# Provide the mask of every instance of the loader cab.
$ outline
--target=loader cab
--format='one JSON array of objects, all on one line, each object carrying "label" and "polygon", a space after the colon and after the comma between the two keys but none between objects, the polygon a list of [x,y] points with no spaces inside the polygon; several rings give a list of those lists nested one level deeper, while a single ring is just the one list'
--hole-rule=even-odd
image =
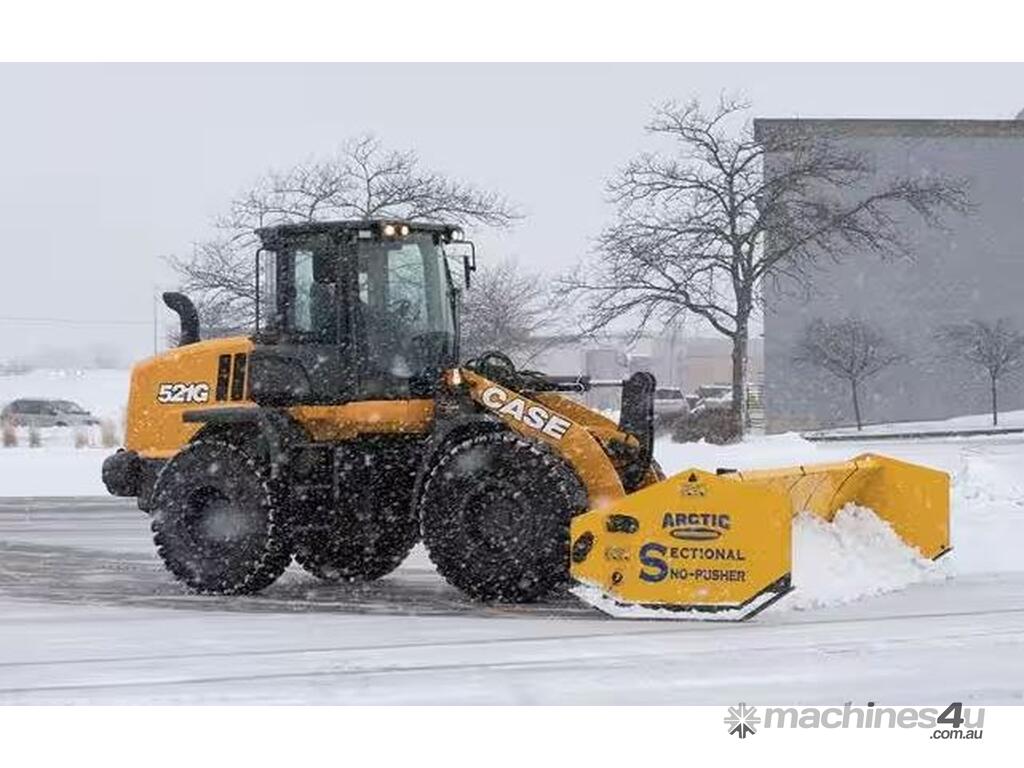
[{"label": "loader cab", "polygon": [[326,222],[279,226],[257,231],[263,245],[257,257],[257,329],[251,365],[251,390],[254,401],[268,403],[335,403],[356,400],[431,397],[440,383],[442,370],[458,363],[458,291],[444,251],[457,232],[455,227],[387,221],[358,222]]}]

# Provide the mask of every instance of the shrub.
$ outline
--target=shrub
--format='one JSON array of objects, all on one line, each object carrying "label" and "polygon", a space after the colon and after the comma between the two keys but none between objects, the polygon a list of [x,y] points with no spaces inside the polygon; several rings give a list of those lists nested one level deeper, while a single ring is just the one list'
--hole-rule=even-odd
[{"label": "shrub", "polygon": [[721,445],[735,442],[741,437],[731,410],[727,409],[708,409],[681,418],[677,421],[673,433],[673,441],[678,442],[695,442],[703,440],[709,443]]},{"label": "shrub", "polygon": [[89,435],[87,429],[79,428],[74,431],[74,448],[79,449],[89,447],[90,441]]},{"label": "shrub", "polygon": [[680,420],[685,418],[685,416],[676,414],[671,416],[661,415],[655,415],[654,423],[655,435],[674,434]]},{"label": "shrub", "polygon": [[41,435],[38,429],[34,426],[31,426],[28,433],[29,446],[34,448],[41,447],[42,443]]}]

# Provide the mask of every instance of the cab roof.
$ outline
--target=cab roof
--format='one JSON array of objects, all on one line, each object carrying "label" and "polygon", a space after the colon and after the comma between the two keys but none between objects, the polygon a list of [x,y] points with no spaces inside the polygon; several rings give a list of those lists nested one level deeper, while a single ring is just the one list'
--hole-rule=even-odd
[{"label": "cab roof", "polygon": [[450,237],[452,233],[463,228],[456,224],[408,221],[394,218],[372,218],[374,219],[321,221],[282,224],[258,229],[256,233],[265,244],[274,240],[289,239],[321,235],[342,235],[346,233],[370,230],[378,236],[385,225],[403,226],[407,225],[411,233],[421,232],[442,235]]}]

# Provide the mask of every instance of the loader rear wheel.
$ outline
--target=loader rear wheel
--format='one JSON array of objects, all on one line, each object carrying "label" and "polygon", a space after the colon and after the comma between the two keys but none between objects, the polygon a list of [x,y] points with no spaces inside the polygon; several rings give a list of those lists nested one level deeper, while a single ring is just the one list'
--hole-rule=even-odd
[{"label": "loader rear wheel", "polygon": [[286,568],[291,558],[288,540],[281,518],[283,511],[276,502],[270,485],[269,471],[254,449],[222,440],[200,440],[185,447],[161,470],[154,487],[151,525],[157,550],[169,571],[179,580],[199,593],[242,594],[255,593],[270,585]]},{"label": "loader rear wheel", "polygon": [[472,597],[483,601],[528,602],[542,598],[568,579],[569,522],[573,515],[586,510],[586,491],[571,467],[545,446],[507,432],[489,432],[453,445],[429,472],[419,504],[422,533],[431,560],[446,581]]}]

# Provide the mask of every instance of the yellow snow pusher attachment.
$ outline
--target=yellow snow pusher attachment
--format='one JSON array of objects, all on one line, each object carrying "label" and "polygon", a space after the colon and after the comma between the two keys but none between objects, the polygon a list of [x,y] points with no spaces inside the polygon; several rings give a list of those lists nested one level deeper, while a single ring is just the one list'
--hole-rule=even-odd
[{"label": "yellow snow pusher attachment", "polygon": [[848,503],[868,508],[890,525],[898,536],[923,556],[934,560],[949,551],[949,477],[942,472],[877,455],[865,454],[846,462],[740,472],[719,470],[715,475],[698,469],[686,470],[601,508],[575,517],[571,529],[571,573],[576,583],[572,592],[609,615],[722,620],[742,620],[754,615],[792,591],[792,517],[804,510],[829,522]]}]

